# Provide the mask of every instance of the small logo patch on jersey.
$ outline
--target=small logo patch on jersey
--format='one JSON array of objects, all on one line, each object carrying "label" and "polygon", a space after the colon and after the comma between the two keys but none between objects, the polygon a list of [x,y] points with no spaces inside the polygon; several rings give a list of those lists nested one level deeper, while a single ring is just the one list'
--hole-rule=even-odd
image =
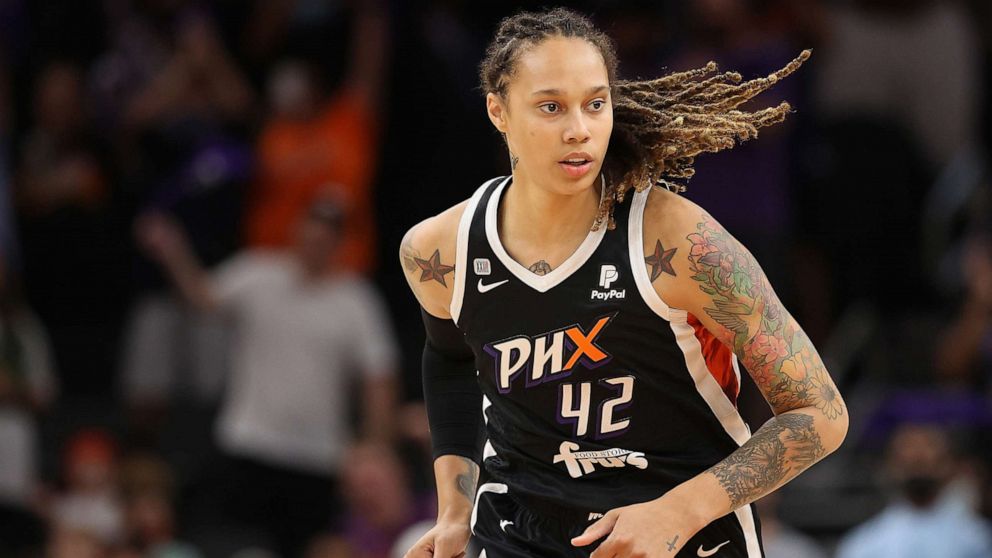
[{"label": "small logo patch on jersey", "polygon": [[609,264],[605,264],[601,266],[598,286],[605,290],[594,289],[591,291],[590,300],[601,300],[606,301],[614,299],[619,300],[625,299],[626,289],[617,290],[610,287],[620,278],[620,274],[615,265]]},{"label": "small logo patch on jersey", "polygon": [[481,293],[485,293],[498,287],[508,282],[510,280],[504,280],[488,284],[484,284],[482,279],[479,279],[478,286],[478,291]]},{"label": "small logo patch on jersey", "polygon": [[706,558],[712,556],[722,547],[730,543],[730,541],[728,540],[724,542],[709,550],[705,550],[701,544],[697,551],[697,556],[702,558]]},{"label": "small logo patch on jersey", "polygon": [[605,514],[595,512],[591,512],[588,517],[586,521],[591,521],[599,519],[605,516],[603,515]]},{"label": "small logo patch on jersey", "polygon": [[559,453],[554,456],[553,463],[564,463],[569,474],[572,478],[578,478],[594,472],[597,466],[604,468],[623,468],[629,466],[635,467],[642,470],[647,468],[648,463],[643,453],[619,448],[614,448],[598,451],[576,451],[580,447],[576,442],[564,441],[560,444]]},{"label": "small logo patch on jersey", "polygon": [[486,258],[477,258],[473,260],[473,264],[474,270],[476,275],[483,276],[487,276],[491,274],[491,267],[490,260]]},{"label": "small logo patch on jersey", "polygon": [[619,278],[619,273],[614,265],[610,264],[605,264],[601,266],[599,286],[605,289],[609,289],[612,284]]}]

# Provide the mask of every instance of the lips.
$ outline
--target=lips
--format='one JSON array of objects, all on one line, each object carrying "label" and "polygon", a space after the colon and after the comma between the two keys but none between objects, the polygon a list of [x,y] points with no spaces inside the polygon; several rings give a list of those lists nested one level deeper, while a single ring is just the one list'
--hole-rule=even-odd
[{"label": "lips", "polygon": [[571,152],[558,162],[561,164],[576,166],[580,166],[584,164],[592,162],[593,158],[591,155],[585,152]]}]

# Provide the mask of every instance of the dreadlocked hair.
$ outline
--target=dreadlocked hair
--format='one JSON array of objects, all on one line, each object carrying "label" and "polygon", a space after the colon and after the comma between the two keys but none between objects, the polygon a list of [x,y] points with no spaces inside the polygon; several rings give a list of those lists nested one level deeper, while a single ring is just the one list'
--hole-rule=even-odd
[{"label": "dreadlocked hair", "polygon": [[603,170],[607,186],[593,230],[606,223],[609,229],[614,229],[613,207],[624,200],[629,189],[639,192],[653,185],[661,185],[676,192],[685,192],[685,183],[695,172],[693,166],[696,155],[705,152],[717,152],[756,137],[760,128],[783,121],[792,108],[787,102],[755,111],[739,110],[740,106],[798,69],[812,52],[806,49],[782,68],[766,77],[744,81],[738,72],[719,72],[713,61],[698,69],[669,74],[653,80],[616,80],[618,62],[613,41],[584,16],[562,7],[542,12],[522,12],[502,20],[480,66],[481,91],[496,94],[504,99],[518,59],[525,50],[550,37],[570,37],[585,39],[599,50],[607,70],[613,102],[614,126]]}]

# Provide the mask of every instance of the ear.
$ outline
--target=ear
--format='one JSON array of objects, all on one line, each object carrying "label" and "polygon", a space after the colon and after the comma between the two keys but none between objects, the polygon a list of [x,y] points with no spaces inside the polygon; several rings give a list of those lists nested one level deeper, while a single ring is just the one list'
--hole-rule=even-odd
[{"label": "ear", "polygon": [[487,113],[490,120],[496,129],[505,135],[507,131],[507,124],[506,120],[507,112],[503,99],[494,93],[490,92],[486,97]]}]

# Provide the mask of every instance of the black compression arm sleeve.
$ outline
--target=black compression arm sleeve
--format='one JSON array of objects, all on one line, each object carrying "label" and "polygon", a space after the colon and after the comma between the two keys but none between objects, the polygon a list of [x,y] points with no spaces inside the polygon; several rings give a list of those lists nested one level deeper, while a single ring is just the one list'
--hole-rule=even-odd
[{"label": "black compression arm sleeve", "polygon": [[482,415],[482,396],[476,376],[473,353],[452,320],[438,318],[421,309],[427,336],[423,356],[423,387],[435,460],[442,455],[460,455],[481,464],[482,445],[485,439],[485,428]]}]

